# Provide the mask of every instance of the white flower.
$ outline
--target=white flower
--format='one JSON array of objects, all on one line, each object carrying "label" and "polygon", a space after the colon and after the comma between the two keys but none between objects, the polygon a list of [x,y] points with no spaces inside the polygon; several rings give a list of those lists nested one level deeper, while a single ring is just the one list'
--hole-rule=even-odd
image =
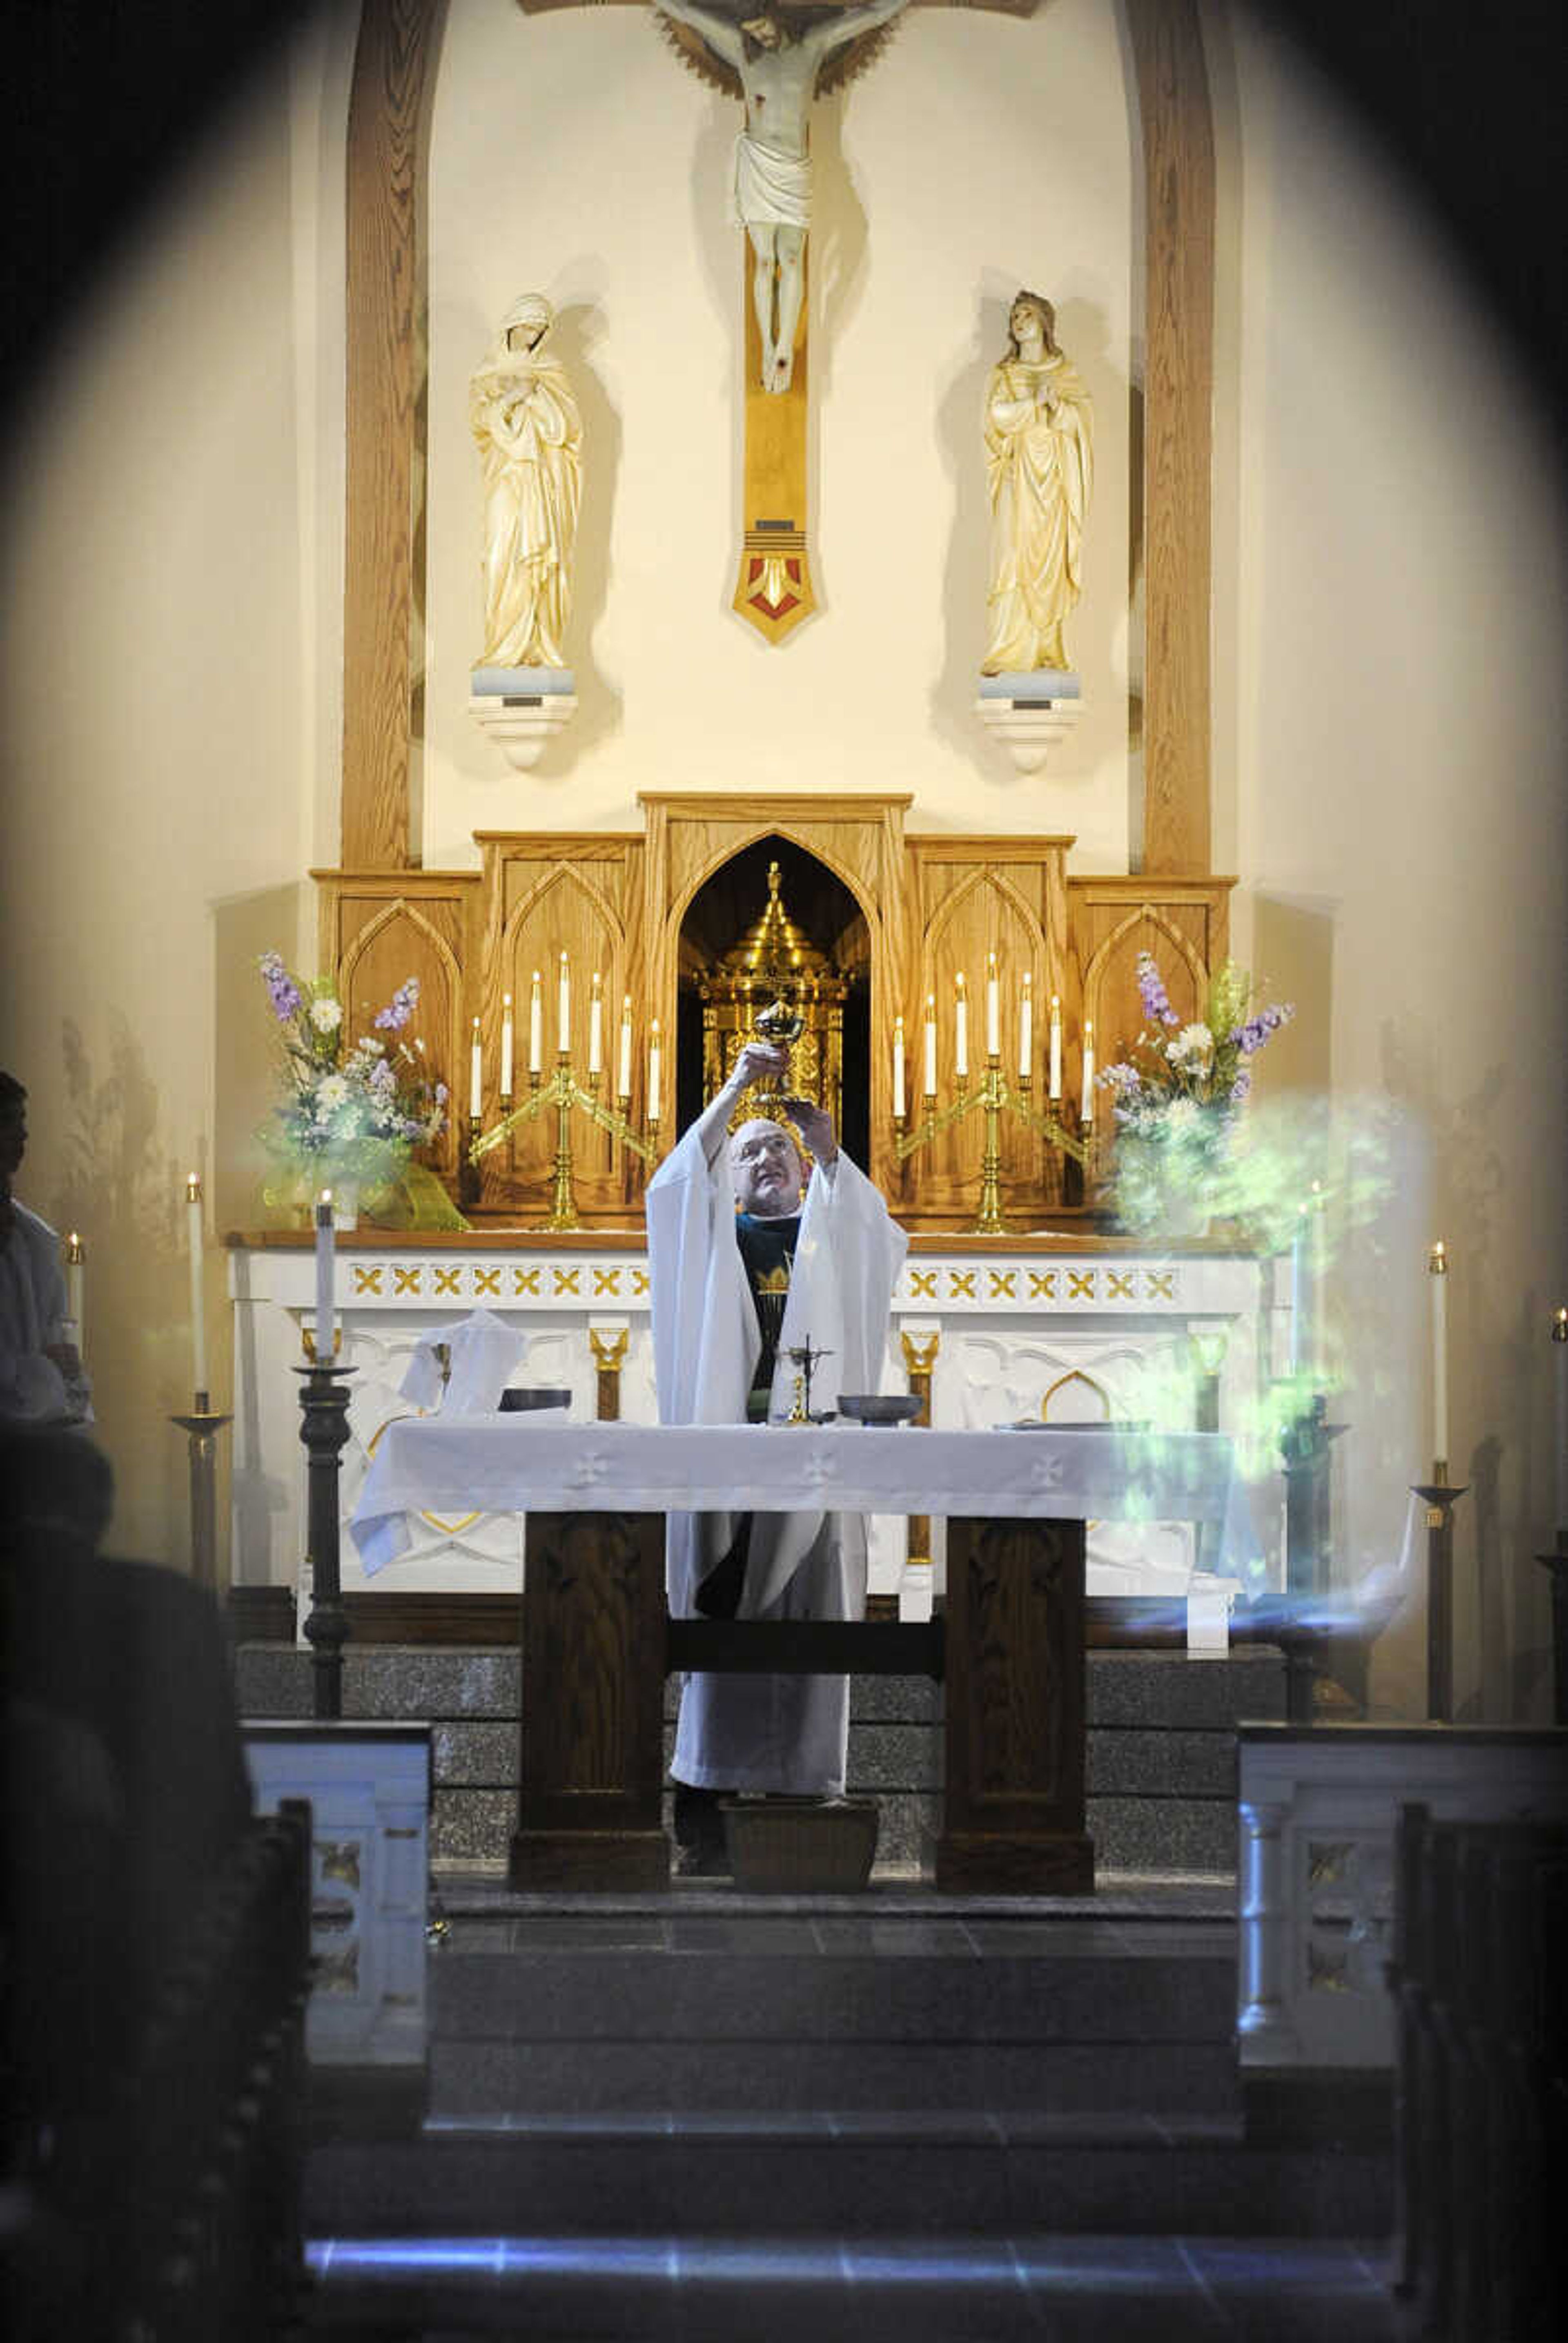
[{"label": "white flower", "polygon": [[343,1012],[341,1004],[334,998],[321,997],[312,1001],[309,1011],[310,1021],[315,1029],[324,1035],[335,1032],[341,1024]]},{"label": "white flower", "polygon": [[349,1085],[343,1074],[334,1073],[325,1077],[318,1085],[316,1095],[317,1113],[333,1112],[347,1103],[349,1096]]},{"label": "white flower", "polygon": [[1190,1098],[1180,1098],[1173,1101],[1166,1110],[1163,1120],[1165,1129],[1172,1138],[1179,1139],[1185,1133],[1189,1133],[1201,1121],[1197,1103]]},{"label": "white flower", "polygon": [[1214,1045],[1212,1033],[1206,1023],[1196,1021],[1186,1026],[1169,1042],[1167,1051],[1168,1060],[1173,1066],[1183,1067],[1194,1061],[1203,1061],[1211,1056]]}]

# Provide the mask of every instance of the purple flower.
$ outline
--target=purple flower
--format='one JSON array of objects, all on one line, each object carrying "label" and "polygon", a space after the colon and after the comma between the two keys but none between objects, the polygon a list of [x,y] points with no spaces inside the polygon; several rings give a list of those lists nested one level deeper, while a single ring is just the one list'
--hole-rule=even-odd
[{"label": "purple flower", "polygon": [[1293,1014],[1293,1006],[1285,1004],[1267,1006],[1231,1032],[1230,1038],[1243,1057],[1253,1055]]},{"label": "purple flower", "polygon": [[303,1004],[303,997],[299,988],[289,975],[279,955],[274,951],[260,956],[259,966],[267,988],[274,1014],[279,1023],[287,1023],[298,1013]]},{"label": "purple flower", "polygon": [[1251,1076],[1250,1069],[1244,1066],[1239,1069],[1228,1094],[1230,1103],[1239,1105],[1249,1094],[1251,1084]]},{"label": "purple flower", "polygon": [[377,1030],[397,1031],[407,1024],[417,1003],[420,989],[417,978],[409,977],[396,991],[390,1003],[375,1016],[373,1023]]},{"label": "purple flower", "polygon": [[1137,966],[1137,982],[1145,1020],[1174,1028],[1181,1021],[1171,1005],[1168,995],[1151,954],[1145,952],[1140,954]]}]

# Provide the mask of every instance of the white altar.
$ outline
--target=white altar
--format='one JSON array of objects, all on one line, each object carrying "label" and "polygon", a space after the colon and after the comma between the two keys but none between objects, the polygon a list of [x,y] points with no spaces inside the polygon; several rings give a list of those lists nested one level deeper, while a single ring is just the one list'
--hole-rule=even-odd
[{"label": "white altar", "polygon": [[[895,1293],[883,1388],[908,1389],[910,1352],[930,1359],[932,1427],[985,1431],[1028,1417],[1054,1424],[1118,1421],[1178,1433],[1194,1431],[1200,1375],[1214,1376],[1220,1431],[1245,1427],[1288,1350],[1288,1298],[1279,1263],[1203,1243],[1142,1250],[1123,1240],[917,1239]],[[618,1390],[623,1422],[655,1423],[647,1260],[639,1241],[499,1233],[427,1240],[365,1233],[339,1241],[336,1296],[352,1395],[341,1484],[346,1530],[389,1423],[416,1413],[399,1393],[416,1340],[479,1307],[515,1322],[527,1344],[513,1383],[569,1388],[574,1422],[595,1418],[600,1352],[626,1338]],[[275,1237],[235,1243],[230,1254],[234,1329],[233,1581],[243,1587],[293,1586],[304,1545],[305,1462],[297,1433],[301,1331],[314,1310],[314,1262],[307,1239]],[[516,1515],[476,1501],[477,1493],[417,1511],[407,1551],[371,1581],[347,1534],[341,1560],[344,1589],[502,1594],[520,1587],[520,1543]],[[1201,1557],[1191,1519],[1113,1520],[1109,1513],[1090,1522],[1089,1594],[1185,1595]],[[1283,1584],[1283,1479],[1274,1471],[1246,1485],[1251,1590]],[[900,1513],[872,1520],[870,1593],[897,1594],[904,1576],[908,1523]],[[940,1522],[931,1535],[935,1584],[943,1584]]]},{"label": "white altar", "polygon": [[396,1564],[429,1513],[476,1500],[487,1512],[798,1511],[802,1505],[876,1515],[918,1511],[937,1517],[1171,1519],[1211,1525],[1226,1574],[1251,1579],[1257,1555],[1231,1443],[1219,1434],[1156,1434],[1127,1428],[1063,1425],[974,1432],[843,1424],[679,1426],[548,1423],[521,1413],[400,1422],[389,1426],[367,1474],[349,1529],[363,1568],[373,1575]]}]

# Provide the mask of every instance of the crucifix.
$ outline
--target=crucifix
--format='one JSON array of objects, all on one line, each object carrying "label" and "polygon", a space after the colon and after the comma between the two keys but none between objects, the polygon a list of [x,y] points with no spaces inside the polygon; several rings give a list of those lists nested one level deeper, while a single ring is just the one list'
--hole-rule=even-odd
[{"label": "crucifix", "polygon": [[744,10],[754,0],[735,0],[729,11],[685,0],[654,0],[668,35],[701,76],[744,102],[745,120],[736,142],[732,193],[734,218],[747,230],[750,279],[746,310],[746,433],[744,538],[733,608],[770,642],[781,642],[815,608],[807,540],[807,236],[810,213],[809,109],[816,96],[840,87],[879,52],[908,0],[866,0],[866,5]]},{"label": "crucifix", "polygon": [[[811,203],[810,111],[814,100],[841,89],[880,54],[905,6],[946,5],[1021,17],[1034,15],[1039,0],[632,0],[651,6],[661,29],[693,71],[745,106],[731,181],[732,216],[746,231],[743,541],[732,608],[769,643],[781,643],[816,607],[808,542],[807,412],[809,326],[807,243]],[[525,15],[544,14],[595,0],[517,0]]]}]

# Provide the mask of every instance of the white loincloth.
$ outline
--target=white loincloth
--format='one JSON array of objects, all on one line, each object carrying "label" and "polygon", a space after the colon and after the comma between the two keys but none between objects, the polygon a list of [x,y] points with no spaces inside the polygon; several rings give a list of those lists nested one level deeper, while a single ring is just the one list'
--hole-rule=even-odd
[{"label": "white loincloth", "polygon": [[809,157],[789,155],[742,130],[736,139],[733,186],[733,216],[739,226],[809,227],[812,169]]}]

